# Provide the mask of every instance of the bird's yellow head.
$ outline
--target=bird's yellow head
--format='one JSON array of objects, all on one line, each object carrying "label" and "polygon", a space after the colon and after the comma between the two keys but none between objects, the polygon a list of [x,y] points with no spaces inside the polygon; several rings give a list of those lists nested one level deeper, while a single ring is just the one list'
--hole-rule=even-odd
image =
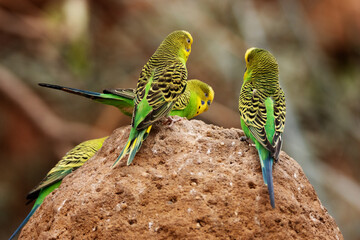
[{"label": "bird's yellow head", "polygon": [[182,37],[180,38],[180,42],[183,44],[182,51],[186,61],[187,61],[188,58],[191,52],[191,47],[193,42],[193,38],[192,38],[191,34],[185,31],[182,31]]},{"label": "bird's yellow head", "polygon": [[196,92],[197,98],[197,105],[196,103],[197,110],[195,116],[207,111],[213,101],[214,97],[214,91],[211,86],[201,81],[196,79],[191,79],[193,80],[188,80],[187,84],[189,88],[192,91]]},{"label": "bird's yellow head", "polygon": [[253,47],[248,49],[247,50],[245,54],[245,58],[246,66],[248,66],[249,60],[249,56],[252,51],[256,49],[257,48]]},{"label": "bird's yellow head", "polygon": [[268,51],[267,50],[253,47],[248,49],[245,54],[246,70],[245,69],[244,79],[245,81],[249,79],[249,75],[253,72],[257,74],[265,74],[269,73],[278,74],[278,64],[274,56]]},{"label": "bird's yellow head", "polygon": [[171,52],[172,54],[176,55],[185,60],[185,62],[186,62],[191,52],[191,46],[193,42],[193,39],[190,33],[186,31],[182,30],[178,30],[171,33],[167,36],[160,46],[158,50],[163,51]]}]

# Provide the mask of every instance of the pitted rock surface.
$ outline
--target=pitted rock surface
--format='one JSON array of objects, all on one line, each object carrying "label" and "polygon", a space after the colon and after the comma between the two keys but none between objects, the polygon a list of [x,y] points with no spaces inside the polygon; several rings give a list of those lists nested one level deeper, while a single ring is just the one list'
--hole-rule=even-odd
[{"label": "pitted rock surface", "polygon": [[274,166],[273,172],[276,208],[272,209],[270,205],[267,187],[263,183],[259,159],[255,147],[239,140],[243,133],[240,129],[229,129],[207,124],[197,120],[181,120],[169,126],[162,123],[156,124],[130,166],[126,166],[126,158],[114,168],[110,168],[125,145],[131,126],[116,129],[98,153],[83,166],[65,178],[59,188],[49,195],[21,232],[20,239],[212,239],[344,239],[334,220],[320,202],[314,190],[299,165],[285,153],[281,153],[279,161]]}]

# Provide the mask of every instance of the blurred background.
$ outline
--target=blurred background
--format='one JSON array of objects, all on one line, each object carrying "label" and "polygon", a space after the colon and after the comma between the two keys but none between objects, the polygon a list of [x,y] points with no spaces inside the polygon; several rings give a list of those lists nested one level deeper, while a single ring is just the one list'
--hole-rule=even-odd
[{"label": "blurred background", "polygon": [[189,79],[198,78],[210,84],[215,91],[215,101],[209,111],[197,118],[206,122],[226,127],[240,128],[238,109],[238,98],[245,66],[244,55],[247,48],[255,46],[268,49],[276,56],[280,67],[280,81],[287,97],[287,119],[283,149],[301,165],[317,192],[321,201],[335,219],[346,239],[360,239],[360,93],[360,0],[325,0],[321,1],[301,0],[244,1],[228,0],[171,1],[119,0],[88,1],[82,0],[1,0],[0,5],[0,170],[0,239],[7,239],[28,213],[32,205],[25,206],[25,196],[45,175],[70,148],[82,141],[92,138],[108,135],[116,128],[130,123],[130,119],[114,108],[96,103],[84,98],[53,90],[39,87],[38,82],[51,83],[99,92],[106,88],[122,88],[135,87],[141,69],[166,35],[175,30],[184,29],[192,34],[194,42],[188,62]]}]

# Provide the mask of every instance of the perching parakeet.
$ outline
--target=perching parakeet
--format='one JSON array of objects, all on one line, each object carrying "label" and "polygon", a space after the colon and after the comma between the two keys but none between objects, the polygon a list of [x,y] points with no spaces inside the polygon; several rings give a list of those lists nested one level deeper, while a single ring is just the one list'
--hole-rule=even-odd
[{"label": "perching parakeet", "polygon": [[[172,116],[176,115],[190,119],[208,110],[214,98],[214,90],[207,84],[197,79],[187,80],[187,85],[184,93],[176,101],[169,115]],[[89,98],[95,101],[105,104],[115,106],[126,115],[131,116],[133,112],[134,107],[135,89],[107,89],[100,93],[88,91],[56,85],[41,83],[39,85],[43,87],[46,87],[64,91]]]},{"label": "perching parakeet", "polygon": [[102,138],[90,140],[83,142],[76,146],[67,153],[48,173],[45,178],[41,181],[37,187],[30,191],[26,198],[30,201],[27,202],[29,203],[36,199],[33,207],[30,212],[27,216],[15,231],[9,239],[13,239],[15,237],[28,221],[30,218],[43,202],[46,196],[50,194],[54,190],[59,187],[61,183],[63,178],[80,167],[88,160],[95,155],[95,154],[102,146],[104,142],[107,137]]},{"label": "perching parakeet", "polygon": [[278,64],[274,56],[266,50],[257,48],[250,48],[245,52],[246,69],[239,99],[239,108],[242,128],[246,136],[254,142],[259,155],[262,171],[264,181],[268,188],[272,208],[275,208],[275,204],[272,173],[273,160],[278,160],[282,144],[282,134],[284,130],[286,109],[285,102],[285,95],[279,84],[279,71]]},{"label": "perching parakeet", "polygon": [[187,75],[186,62],[191,51],[191,45],[193,41],[192,36],[187,32],[182,30],[173,32],[166,37],[152,56],[142,69],[137,85],[135,93],[134,108],[132,116],[132,126],[128,140],[124,148],[115,162],[114,167],[125,155],[129,153],[127,165],[131,164],[137,152],[148,135],[154,123],[164,117],[168,116],[173,106],[180,96],[185,91],[187,82]]}]

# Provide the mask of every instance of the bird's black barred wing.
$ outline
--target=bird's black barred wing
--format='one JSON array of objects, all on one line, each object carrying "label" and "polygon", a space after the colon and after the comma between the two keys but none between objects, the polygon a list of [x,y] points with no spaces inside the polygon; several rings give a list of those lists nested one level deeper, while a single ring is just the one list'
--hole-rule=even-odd
[{"label": "bird's black barred wing", "polygon": [[146,99],[147,99],[148,103],[153,109],[137,127],[137,129],[144,129],[168,114],[171,110],[175,102],[180,96],[184,91],[186,87],[187,76],[187,72],[186,68],[183,63],[179,61],[170,64],[163,69],[156,69],[153,75],[153,80]]},{"label": "bird's black barred wing", "polygon": [[266,96],[256,89],[251,86],[251,84],[245,84],[241,92],[239,103],[239,108],[240,114],[245,123],[256,140],[272,153],[276,152],[274,148],[267,138],[265,128],[267,117],[265,102]]}]

